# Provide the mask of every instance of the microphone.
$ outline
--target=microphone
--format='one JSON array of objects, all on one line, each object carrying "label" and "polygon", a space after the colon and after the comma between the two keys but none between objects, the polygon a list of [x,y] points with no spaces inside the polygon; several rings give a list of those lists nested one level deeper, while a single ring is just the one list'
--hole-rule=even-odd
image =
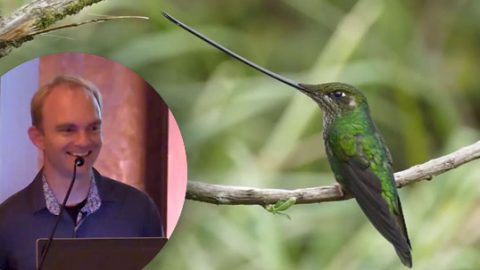
[{"label": "microphone", "polygon": [[56,231],[58,225],[61,219],[66,204],[69,197],[75,181],[76,175],[76,170],[77,166],[80,167],[84,165],[85,161],[84,157],[78,156],[77,156],[74,162],[74,165],[72,179],[67,192],[65,196],[64,200],[60,208],[59,215],[58,215],[52,231],[50,236],[48,239],[47,245],[45,247],[42,252],[42,256],[40,261],[38,270],[41,270],[53,240],[54,235]]},{"label": "microphone", "polygon": [[75,165],[79,167],[83,166],[85,162],[85,159],[83,157],[79,156],[77,156],[75,160]]}]

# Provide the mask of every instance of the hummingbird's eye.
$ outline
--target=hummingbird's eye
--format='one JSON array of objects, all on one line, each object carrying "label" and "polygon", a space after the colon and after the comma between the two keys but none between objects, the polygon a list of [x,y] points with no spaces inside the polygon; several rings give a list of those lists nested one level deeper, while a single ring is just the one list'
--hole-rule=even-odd
[{"label": "hummingbird's eye", "polygon": [[330,93],[330,96],[337,98],[345,97],[347,95],[342,91],[337,91],[339,90],[335,91],[334,91]]}]

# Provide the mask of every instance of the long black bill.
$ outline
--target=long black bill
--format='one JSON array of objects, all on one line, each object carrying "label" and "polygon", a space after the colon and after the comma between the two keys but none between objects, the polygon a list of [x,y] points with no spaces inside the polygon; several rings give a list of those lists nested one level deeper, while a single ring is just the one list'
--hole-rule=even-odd
[{"label": "long black bill", "polygon": [[230,56],[257,70],[275,79],[295,88],[303,92],[306,89],[298,83],[294,81],[284,77],[278,74],[264,68],[256,64],[241,56],[226,48],[205,36],[197,31],[186,25],[170,15],[164,12],[162,13],[167,19],[199,38]]}]

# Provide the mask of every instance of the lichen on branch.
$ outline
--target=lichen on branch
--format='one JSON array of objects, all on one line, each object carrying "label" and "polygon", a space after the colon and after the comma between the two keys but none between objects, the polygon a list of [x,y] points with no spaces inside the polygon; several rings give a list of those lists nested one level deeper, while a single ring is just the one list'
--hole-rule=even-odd
[{"label": "lichen on branch", "polygon": [[7,55],[11,50],[12,48],[21,46],[25,42],[33,39],[33,33],[46,29],[55,23],[61,20],[67,16],[76,14],[85,7],[92,5],[103,0],[34,0],[18,9],[10,15],[2,19],[0,23],[0,57]]}]

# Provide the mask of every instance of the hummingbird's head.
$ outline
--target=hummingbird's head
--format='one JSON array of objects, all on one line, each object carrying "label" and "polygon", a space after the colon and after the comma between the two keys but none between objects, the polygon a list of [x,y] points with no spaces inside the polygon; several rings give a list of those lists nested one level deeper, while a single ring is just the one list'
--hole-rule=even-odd
[{"label": "hummingbird's head", "polygon": [[355,87],[344,83],[335,82],[333,83],[327,83],[315,85],[299,84],[302,92],[310,97],[318,103],[327,116],[337,117],[363,106],[367,105],[366,97]]}]

